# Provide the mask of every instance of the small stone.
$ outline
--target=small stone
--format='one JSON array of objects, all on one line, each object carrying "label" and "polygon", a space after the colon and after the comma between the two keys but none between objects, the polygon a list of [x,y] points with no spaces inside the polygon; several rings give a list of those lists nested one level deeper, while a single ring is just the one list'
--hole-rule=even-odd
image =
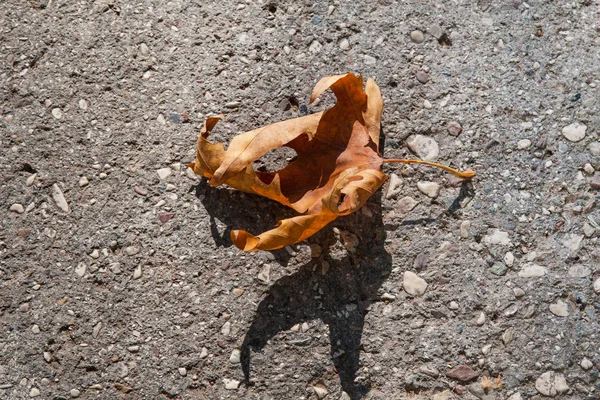
[{"label": "small stone", "polygon": [[221,329],[221,334],[225,336],[229,336],[231,332],[231,322],[228,321],[224,323]]},{"label": "small stone", "polygon": [[318,54],[322,50],[323,46],[322,45],[319,41],[315,40],[310,44],[309,49],[309,51],[314,54]]},{"label": "small stone", "polygon": [[34,324],[31,329],[34,334],[36,334],[40,333],[40,329],[38,325],[36,324]]},{"label": "small stone", "polygon": [[508,232],[503,231],[496,229],[489,234],[483,237],[483,242],[488,245],[510,245],[510,241]]},{"label": "small stone", "polygon": [[148,191],[143,188],[139,186],[135,186],[134,189],[135,193],[141,196],[146,196],[148,193]]},{"label": "small stone", "polygon": [[90,257],[94,259],[98,259],[100,255],[100,253],[98,249],[94,249],[90,254]]},{"label": "small stone", "polygon": [[156,119],[159,124],[164,125],[166,124],[166,120],[163,114],[159,114]]},{"label": "small stone", "polygon": [[19,311],[22,312],[28,312],[30,308],[30,307],[29,303],[26,302],[19,305]]},{"label": "small stone", "polygon": [[29,396],[32,397],[37,397],[41,395],[40,390],[38,388],[34,387],[32,387],[29,393]]},{"label": "small stone", "polygon": [[417,134],[418,135],[413,135],[407,138],[406,142],[410,150],[423,160],[432,161],[438,158],[439,152],[439,147],[436,141],[432,138]]},{"label": "small stone", "polygon": [[582,235],[572,234],[572,233],[567,235],[565,239],[562,242],[563,246],[564,246],[573,252],[577,252],[579,249],[584,236]]},{"label": "small stone", "polygon": [[485,323],[486,317],[484,312],[480,312],[480,314],[477,319],[476,322],[477,325],[480,326],[481,326]]},{"label": "small stone", "polygon": [[506,399],[508,400],[523,400],[522,396],[521,396],[520,392],[517,392],[511,395],[511,396]]},{"label": "small stone", "polygon": [[185,377],[187,374],[187,369],[184,367],[180,367],[179,366],[178,371],[180,375],[180,376]]},{"label": "small stone", "polygon": [[312,387],[318,399],[322,399],[326,397],[328,395],[328,391],[324,385],[325,384],[319,383]]},{"label": "small stone", "polygon": [[24,207],[20,204],[17,203],[12,205],[11,206],[9,210],[16,213],[20,214],[24,213],[25,210]]},{"label": "small stone", "polygon": [[559,299],[557,302],[558,303],[550,304],[549,308],[552,313],[557,316],[563,317],[567,317],[569,314],[568,308],[568,304]]},{"label": "small stone", "polygon": [[348,49],[350,45],[349,41],[345,38],[339,42],[339,46],[341,50],[346,50]]},{"label": "small stone", "polygon": [[43,357],[46,362],[50,363],[52,360],[53,359],[51,354],[48,352],[43,352]]},{"label": "small stone", "polygon": [[68,213],[69,212],[69,208],[68,203],[67,203],[62,191],[56,182],[52,187],[52,196],[57,206],[63,211]]},{"label": "small stone", "polygon": [[208,357],[208,349],[205,347],[204,346],[201,350],[200,357],[199,355],[200,359],[204,359],[204,358]]},{"label": "small stone", "polygon": [[377,61],[376,58],[368,55],[364,55],[364,60],[365,64],[370,65],[375,65]]},{"label": "small stone", "polygon": [[234,288],[232,291],[233,294],[239,297],[239,296],[243,295],[244,291],[243,289],[238,288]]},{"label": "small stone", "polygon": [[88,102],[84,99],[80,99],[78,103],[79,108],[84,111],[88,109]]},{"label": "small stone", "polygon": [[389,199],[394,197],[399,193],[402,191],[402,187],[403,183],[402,179],[396,174],[392,173],[389,180],[388,188],[386,192],[386,199]]},{"label": "small stone", "polygon": [[453,310],[457,310],[459,307],[458,303],[454,301],[451,301],[448,306],[449,309]]},{"label": "small stone", "polygon": [[545,275],[548,272],[546,268],[542,266],[535,264],[527,264],[529,265],[525,265],[519,272],[518,275],[523,278],[538,277]]},{"label": "small stone", "polygon": [[380,300],[385,301],[390,301],[390,302],[395,300],[396,296],[393,295],[388,293],[383,293],[380,298]]},{"label": "small stone", "polygon": [[76,274],[80,277],[82,277],[86,274],[87,270],[87,264],[84,262],[80,262],[76,268],[75,269]]},{"label": "small stone", "polygon": [[59,108],[53,108],[51,112],[54,118],[58,120],[62,118],[63,117],[63,113],[61,109]]},{"label": "small stone", "polygon": [[440,189],[440,185],[434,182],[425,181],[421,181],[417,183],[417,188],[424,194],[431,198],[435,198],[439,195]]},{"label": "small stone", "polygon": [[578,142],[585,138],[587,127],[586,125],[576,122],[567,126],[562,129],[562,133],[565,138],[572,142]]},{"label": "small stone", "polygon": [[594,189],[600,189],[600,173],[596,172],[598,173],[595,173],[590,183],[590,186]]},{"label": "small stone", "polygon": [[513,339],[513,332],[510,328],[506,330],[505,331],[502,335],[502,340],[505,346],[509,344]]},{"label": "small stone", "polygon": [[600,142],[592,142],[588,145],[588,149],[592,155],[596,155],[596,156],[600,155]]},{"label": "small stone", "polygon": [[581,264],[578,264],[571,266],[568,271],[568,275],[571,277],[578,278],[583,278],[588,276],[591,275],[592,271],[590,268]]},{"label": "small stone", "polygon": [[37,176],[36,172],[27,178],[26,182],[26,186],[32,186],[34,183]]},{"label": "small stone", "polygon": [[596,293],[600,293],[600,277],[596,279],[593,284],[593,288],[595,292]]},{"label": "small stone", "polygon": [[450,121],[447,125],[447,130],[451,136],[458,136],[462,131],[463,130],[461,125],[459,122],[455,121]]},{"label": "small stone", "polygon": [[410,271],[405,271],[403,279],[403,287],[406,292],[414,296],[422,296],[425,292],[428,285],[426,281],[414,273]]},{"label": "small stone", "polygon": [[240,381],[236,381],[238,380],[224,378],[223,380],[224,386],[226,390],[236,390],[238,389],[240,385]]},{"label": "small stone", "polygon": [[508,267],[512,267],[514,263],[514,256],[512,252],[507,252],[504,257],[504,261],[505,263]]},{"label": "small stone", "polygon": [[135,268],[133,275],[133,279],[139,279],[142,275],[142,267],[143,266],[139,265]]},{"label": "small stone", "polygon": [[425,99],[423,103],[423,107],[427,109],[432,109],[433,106],[429,100]]},{"label": "small stone", "polygon": [[513,291],[513,293],[516,298],[520,298],[524,296],[525,294],[524,290],[520,288],[514,288]]},{"label": "small stone", "polygon": [[79,181],[79,185],[80,187],[84,187],[88,185],[89,183],[89,181],[87,177],[83,176],[84,177],[81,177]]},{"label": "small stone", "polygon": [[141,43],[140,46],[140,53],[144,56],[150,55],[149,54],[149,48],[146,43]]},{"label": "small stone", "polygon": [[416,43],[422,43],[424,40],[424,35],[421,31],[417,30],[415,30],[410,33],[411,40]]},{"label": "small stone", "polygon": [[416,74],[416,78],[420,83],[425,84],[429,81],[429,76],[425,71],[419,70]]},{"label": "small stone", "polygon": [[172,173],[172,169],[170,167],[167,167],[159,169],[156,171],[158,175],[160,180],[164,180],[169,177]]},{"label": "small stone", "polygon": [[94,327],[92,333],[93,338],[97,338],[98,337],[103,325],[101,321],[99,321]]},{"label": "small stone", "polygon": [[469,236],[469,231],[471,224],[472,223],[468,220],[464,220],[466,221],[462,221],[460,227],[460,236],[463,238],[468,238]]},{"label": "small stone", "polygon": [[504,315],[507,317],[511,317],[516,314],[519,309],[519,305],[515,303],[514,303],[510,305],[504,310]]},{"label": "small stone", "polygon": [[473,380],[479,376],[478,372],[475,371],[470,367],[466,365],[459,365],[446,373],[446,376],[450,378],[455,379],[462,382],[467,382]]},{"label": "small stone", "polygon": [[71,397],[75,398],[79,397],[81,393],[80,392],[78,389],[71,389],[70,394]]},{"label": "small stone", "polygon": [[591,164],[587,163],[586,163],[583,168],[585,172],[589,175],[593,175],[595,171],[595,169]]},{"label": "small stone", "polygon": [[125,248],[125,253],[130,256],[132,256],[138,254],[140,250],[139,247],[135,246],[129,246]]},{"label": "small stone", "polygon": [[241,102],[237,101],[233,101],[225,104],[225,107],[231,109],[235,109],[241,106]]},{"label": "small stone", "polygon": [[168,213],[163,213],[159,214],[159,219],[161,223],[165,223],[175,217],[176,213],[172,212]]},{"label": "small stone", "polygon": [[265,283],[269,283],[270,281],[270,274],[271,266],[268,264],[264,264],[263,268],[261,270],[258,275],[258,279]]},{"label": "small stone", "polygon": [[520,150],[528,149],[531,145],[531,140],[527,139],[522,139],[517,142],[517,148]]},{"label": "small stone", "polygon": [[127,347],[127,350],[132,353],[137,353],[139,350],[139,346],[135,345]]},{"label": "small stone", "polygon": [[240,350],[234,349],[236,350],[233,350],[230,356],[229,361],[232,364],[238,364],[240,363],[241,355]]},{"label": "small stone", "polygon": [[494,274],[498,276],[503,276],[506,274],[507,270],[507,268],[505,264],[500,262],[496,262],[491,268],[490,271]]},{"label": "small stone", "polygon": [[581,362],[580,365],[584,370],[588,370],[592,368],[593,367],[593,363],[587,358],[584,357]]},{"label": "small stone", "polygon": [[545,396],[553,397],[559,394],[566,393],[569,389],[566,380],[563,374],[552,371],[547,371],[540,376],[535,382],[535,386],[539,393]]}]

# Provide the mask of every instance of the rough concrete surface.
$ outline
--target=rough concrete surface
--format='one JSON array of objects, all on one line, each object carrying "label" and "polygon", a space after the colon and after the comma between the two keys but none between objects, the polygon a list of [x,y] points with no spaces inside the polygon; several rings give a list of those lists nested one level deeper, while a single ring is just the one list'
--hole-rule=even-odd
[{"label": "rough concrete surface", "polygon": [[[553,1],[530,0],[378,1],[1,0],[0,13],[0,399],[88,399],[540,399],[596,399],[600,397],[599,280],[600,180],[600,4],[597,0]],[[421,166],[384,165],[392,179],[356,214],[339,219],[307,241],[280,251],[245,253],[232,246],[228,231],[235,228],[260,233],[294,212],[268,200],[219,187],[188,175],[185,165],[194,159],[197,133],[206,115],[227,114],[211,138],[227,142],[234,134],[332,106],[334,99],[328,92],[315,107],[307,104],[313,85],[322,77],[349,71],[376,79],[384,98],[382,154],[388,158],[424,156],[478,174],[471,183],[461,183],[444,172]],[[275,153],[264,158],[267,168],[283,164],[286,159]]]}]

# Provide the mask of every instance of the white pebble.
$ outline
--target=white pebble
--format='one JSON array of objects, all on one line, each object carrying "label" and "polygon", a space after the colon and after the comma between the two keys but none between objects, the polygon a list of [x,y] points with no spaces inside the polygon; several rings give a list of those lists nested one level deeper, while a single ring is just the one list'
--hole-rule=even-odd
[{"label": "white pebble", "polygon": [[229,362],[232,364],[236,364],[240,363],[241,355],[240,351],[236,349],[234,350],[233,350],[230,356]]},{"label": "white pebble", "polygon": [[439,147],[436,141],[432,138],[417,134],[418,135],[413,135],[407,138],[406,142],[410,150],[423,160],[434,161],[439,155]]},{"label": "white pebble", "polygon": [[159,169],[156,171],[160,179],[160,180],[164,180],[172,174],[172,169],[169,167],[164,167],[166,168]]},{"label": "white pebble", "polygon": [[59,108],[53,108],[51,112],[54,118],[57,119],[61,119],[63,115],[62,110]]},{"label": "white pebble", "polygon": [[439,195],[440,189],[440,185],[434,182],[425,181],[421,181],[417,183],[417,188],[424,194],[431,198],[435,198]]},{"label": "white pebble", "polygon": [[531,140],[527,139],[522,139],[517,142],[517,148],[520,150],[526,149],[530,147],[531,145]]},{"label": "white pebble", "polygon": [[557,316],[566,317],[569,315],[568,306],[568,304],[559,299],[557,302],[558,303],[550,304],[549,308],[552,313]]},{"label": "white pebble", "polygon": [[238,380],[224,378],[223,380],[224,386],[226,390],[236,390],[238,389],[240,385],[240,381],[236,381]]},{"label": "white pebble", "polygon": [[535,386],[539,393],[545,396],[553,397],[559,394],[566,393],[569,389],[566,380],[563,374],[552,371],[547,371],[540,376],[535,382]]},{"label": "white pebble", "polygon": [[576,122],[566,126],[562,129],[562,133],[565,138],[572,142],[577,142],[582,140],[586,135],[587,126]]},{"label": "white pebble", "polygon": [[20,214],[24,213],[25,210],[24,207],[20,204],[17,203],[12,205],[11,206],[9,210],[16,213]]},{"label": "white pebble", "polygon": [[56,204],[61,210],[65,212],[69,212],[69,208],[68,203],[67,203],[62,191],[56,182],[52,187],[52,196]]},{"label": "white pebble", "polygon": [[580,365],[584,370],[588,370],[592,368],[593,367],[593,363],[589,359],[584,357],[581,362]]},{"label": "white pebble", "polygon": [[426,281],[414,273],[410,271],[405,271],[403,279],[403,287],[406,292],[414,296],[422,296],[425,292],[428,285]]},{"label": "white pebble", "polygon": [[139,279],[142,275],[142,267],[143,266],[139,265],[135,268],[133,275],[133,279]]}]

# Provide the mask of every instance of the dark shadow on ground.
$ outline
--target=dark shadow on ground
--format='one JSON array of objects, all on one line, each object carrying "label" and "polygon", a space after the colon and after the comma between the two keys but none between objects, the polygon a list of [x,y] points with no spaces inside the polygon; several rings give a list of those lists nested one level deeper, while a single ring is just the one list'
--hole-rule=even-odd
[{"label": "dark shadow on ground", "polygon": [[[192,186],[191,191],[195,191],[195,195],[200,199],[210,218],[210,231],[216,246],[228,247],[233,246],[230,236],[231,229],[242,229],[254,234],[258,234],[274,228],[278,220],[284,219],[297,215],[293,210],[274,201],[255,195],[242,192],[225,187],[211,187],[205,178],[198,185]],[[282,265],[286,265],[290,257],[289,253],[283,249],[272,252],[278,262]],[[217,224],[217,219],[227,227],[220,233]]]},{"label": "dark shadow on ground", "polygon": [[[385,232],[382,221],[380,200],[372,199],[367,205],[373,214],[369,217],[360,212],[338,220],[324,229],[326,238],[315,237],[315,241],[322,245],[326,242],[331,242],[333,225],[360,235],[360,243],[354,253],[343,251],[339,260],[328,256],[328,249],[324,249],[325,259],[330,265],[329,271],[323,275],[321,263],[304,265],[298,272],[280,279],[271,287],[266,298],[259,304],[255,317],[245,337],[242,347],[242,366],[246,381],[250,384],[250,360],[251,350],[260,351],[265,347],[268,341],[280,332],[288,330],[296,324],[311,320],[320,319],[329,327],[332,359],[339,374],[342,388],[353,399],[359,399],[368,392],[369,388],[362,384],[353,382],[358,369],[362,335],[365,318],[369,305],[378,298],[377,291],[391,272],[391,257],[384,249]],[[380,191],[374,197],[380,198]]]}]

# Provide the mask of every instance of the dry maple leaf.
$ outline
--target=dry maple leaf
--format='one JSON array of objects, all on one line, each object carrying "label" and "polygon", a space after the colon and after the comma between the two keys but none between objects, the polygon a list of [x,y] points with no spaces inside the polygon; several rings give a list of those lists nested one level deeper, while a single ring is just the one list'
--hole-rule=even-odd
[{"label": "dry maple leaf", "polygon": [[[325,77],[318,82],[311,95],[311,103],[322,93],[330,87],[338,100],[332,108],[315,114],[279,122],[241,134],[233,138],[226,152],[221,143],[213,144],[206,138],[223,115],[206,119],[198,140],[196,161],[188,166],[197,174],[206,177],[212,186],[224,184],[244,192],[256,194],[272,199],[292,208],[303,215],[279,221],[276,228],[256,236],[242,230],[232,230],[231,235],[233,243],[242,250],[274,250],[299,242],[311,236],[339,216],[347,215],[359,209],[366,201],[388,178],[380,169],[383,162],[407,162],[422,163],[443,168],[463,178],[470,178],[475,174],[471,171],[460,172],[438,164],[417,160],[384,160],[378,152],[380,125],[383,101],[378,87],[372,79],[368,79],[363,92],[363,78],[350,74]],[[270,151],[285,146],[295,149],[298,156],[284,168],[275,172],[262,172],[253,170],[252,163]]]}]

